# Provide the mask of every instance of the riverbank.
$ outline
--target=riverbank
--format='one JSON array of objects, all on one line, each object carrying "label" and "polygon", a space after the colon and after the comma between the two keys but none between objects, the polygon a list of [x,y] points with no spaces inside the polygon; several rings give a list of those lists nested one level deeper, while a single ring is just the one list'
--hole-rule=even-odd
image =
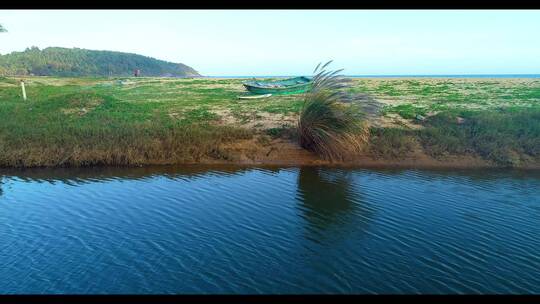
[{"label": "riverbank", "polygon": [[[329,166],[375,168],[393,167],[398,168],[439,169],[449,169],[454,168],[458,169],[477,168],[512,168],[517,169],[540,170],[540,160],[530,160],[511,165],[506,165],[494,162],[473,154],[451,155],[436,159],[419,146],[414,147],[411,151],[399,157],[381,156],[373,152],[373,146],[367,146],[362,153],[343,161],[329,161],[322,159],[313,153],[301,148],[296,142],[286,138],[269,139],[260,135],[253,138],[220,145],[218,149],[220,158],[206,157],[193,162],[184,162],[188,164],[224,165],[231,164],[245,165],[295,166]],[[150,164],[168,164],[158,162]]]},{"label": "riverbank", "polygon": [[0,167],[75,166],[113,165],[128,166],[178,164],[312,165],[329,165],[375,167],[386,166],[428,168],[507,167],[529,169],[540,169],[540,79],[353,79],[349,90],[355,97],[354,106],[364,113],[371,132],[370,140],[362,153],[340,163],[330,163],[299,147],[294,136],[294,127],[302,101],[300,96],[273,96],[267,99],[252,101],[235,98],[244,92],[240,79],[98,78],[66,78],[32,77],[26,79],[28,99],[23,102],[17,78],[0,78]]}]

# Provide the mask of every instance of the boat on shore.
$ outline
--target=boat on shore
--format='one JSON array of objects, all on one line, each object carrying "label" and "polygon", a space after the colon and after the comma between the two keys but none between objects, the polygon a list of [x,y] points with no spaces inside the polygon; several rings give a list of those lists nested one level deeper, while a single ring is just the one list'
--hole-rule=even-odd
[{"label": "boat on shore", "polygon": [[301,77],[287,78],[289,79],[270,81],[261,81],[253,80],[244,82],[243,84],[248,91],[254,94],[273,94],[278,95],[293,94],[304,93],[310,88],[312,83],[312,79],[308,77],[302,76]]}]

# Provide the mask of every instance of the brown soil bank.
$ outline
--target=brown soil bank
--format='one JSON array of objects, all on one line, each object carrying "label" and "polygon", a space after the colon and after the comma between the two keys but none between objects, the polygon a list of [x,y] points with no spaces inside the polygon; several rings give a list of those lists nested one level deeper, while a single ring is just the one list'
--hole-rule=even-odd
[{"label": "brown soil bank", "polygon": [[[437,159],[425,153],[421,147],[416,147],[408,154],[399,158],[377,156],[367,147],[363,153],[345,161],[335,162],[323,160],[313,153],[301,148],[296,142],[288,139],[279,138],[264,142],[260,137],[221,145],[220,150],[224,158],[220,159],[210,158],[201,159],[198,163],[205,164],[225,164],[260,165],[281,165],[285,166],[296,165],[342,166],[361,167],[392,167],[415,168],[487,168],[508,167],[471,155],[450,155]],[[530,160],[511,167],[514,168],[540,170],[540,160]]]},{"label": "brown soil bank", "polygon": [[[205,152],[190,148],[175,156],[174,148],[165,153],[161,145],[153,145],[160,153],[140,152],[147,149],[116,149],[113,153],[99,149],[79,150],[77,154],[77,158],[60,156],[70,154],[58,147],[57,158],[51,156],[51,151],[34,150],[31,146],[19,153],[20,159],[27,159],[23,162],[12,162],[12,165],[3,165],[3,167],[80,167],[98,165],[123,166],[200,164],[209,165],[221,165],[225,164],[244,165],[305,166],[375,167],[428,168],[499,168],[508,167],[524,169],[540,170],[540,159],[530,159],[511,166],[507,166],[472,155],[448,155],[436,158],[430,155],[418,144],[414,145],[407,153],[400,153],[396,155],[380,155],[379,150],[373,149],[373,143],[368,144],[362,153],[343,161],[329,161],[322,159],[315,154],[302,148],[292,139],[280,137],[276,138],[260,134],[254,136],[211,144],[203,149]],[[185,157],[191,151],[199,151],[187,157]]]},{"label": "brown soil bank", "polygon": [[[467,146],[462,149],[456,149],[458,142],[450,140],[451,145],[440,146],[443,141],[433,144],[433,136],[423,140],[419,135],[391,129],[375,129],[362,151],[344,161],[334,162],[328,161],[309,151],[300,147],[293,135],[271,135],[240,128],[216,127],[183,128],[167,131],[159,125],[156,130],[150,129],[118,128],[97,133],[88,133],[86,137],[82,137],[79,132],[57,132],[58,138],[39,133],[33,136],[24,136],[24,140],[16,141],[12,139],[8,141],[0,137],[0,167],[57,167],[120,166],[199,164],[224,164],[298,166],[313,165],[332,166],[380,167],[437,168],[501,168],[540,169],[540,158],[506,145],[500,155],[495,153],[500,150],[492,149],[489,154],[481,155]],[[533,139],[525,141],[534,149],[538,148]]]},{"label": "brown soil bank", "polygon": [[[120,126],[91,132],[86,129],[64,129],[53,132],[49,130],[43,133],[22,134],[18,137],[0,137],[0,167],[65,167],[112,166],[171,165],[188,164],[218,164],[304,166],[309,165],[332,166],[432,168],[501,168],[540,169],[540,157],[535,157],[528,153],[522,152],[509,144],[502,145],[503,149],[500,155],[495,153],[501,149],[492,149],[484,155],[474,153],[470,143],[459,149],[455,148],[465,140],[449,141],[445,135],[436,141],[433,136],[422,139],[422,133],[418,134],[396,129],[373,129],[369,139],[362,151],[346,160],[338,162],[328,161],[311,152],[300,147],[294,133],[283,129],[277,134],[223,126],[213,126],[197,127],[193,125],[169,130],[157,123],[141,128],[128,128]],[[531,145],[533,153],[538,147],[534,136],[523,143]]]}]

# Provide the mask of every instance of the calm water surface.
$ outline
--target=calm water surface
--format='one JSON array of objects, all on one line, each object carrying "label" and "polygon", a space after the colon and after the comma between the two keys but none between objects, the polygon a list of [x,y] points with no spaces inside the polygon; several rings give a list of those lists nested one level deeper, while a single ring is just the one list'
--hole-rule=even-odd
[{"label": "calm water surface", "polygon": [[182,169],[169,168],[16,170],[0,171],[0,293],[336,293],[540,293],[540,173],[505,171],[454,171],[376,170],[324,168],[220,168],[188,167]]}]

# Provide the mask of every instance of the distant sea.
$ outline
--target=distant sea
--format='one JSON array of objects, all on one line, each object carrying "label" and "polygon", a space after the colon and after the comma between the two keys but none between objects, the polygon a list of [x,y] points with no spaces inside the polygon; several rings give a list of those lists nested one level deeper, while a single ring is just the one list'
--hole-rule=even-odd
[{"label": "distant sea", "polygon": [[[540,74],[467,74],[459,75],[455,74],[453,75],[346,75],[346,77],[355,78],[419,78],[540,78]],[[277,76],[259,75],[254,76],[203,76],[209,78],[281,78],[294,77],[292,76]]]}]

